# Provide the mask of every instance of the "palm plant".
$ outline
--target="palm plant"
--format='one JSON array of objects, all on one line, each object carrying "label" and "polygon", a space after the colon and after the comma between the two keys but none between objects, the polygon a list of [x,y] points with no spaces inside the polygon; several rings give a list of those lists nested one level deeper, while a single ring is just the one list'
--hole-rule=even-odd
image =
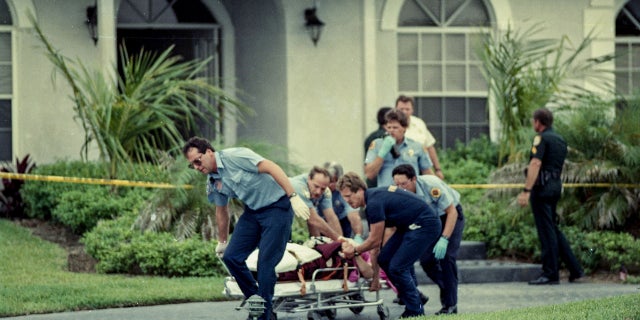
[{"label": "palm plant", "polygon": [[615,102],[592,97],[579,108],[573,108],[555,128],[564,135],[570,148],[569,159],[564,171],[565,181],[581,184],[604,183],[607,187],[580,187],[567,189],[566,207],[571,208],[570,220],[588,229],[624,229],[628,222],[640,220],[638,210],[640,203],[640,131],[638,125],[640,121],[640,102],[639,97],[623,100],[613,116],[610,108]]},{"label": "palm plant", "polygon": [[[611,55],[596,59],[578,60],[579,56],[588,48],[593,38],[589,34],[577,47],[571,47],[567,38],[555,39],[536,39],[536,34],[542,30],[536,25],[521,32],[509,28],[505,31],[485,35],[478,54],[482,63],[481,69],[490,86],[490,101],[495,104],[501,130],[500,135],[499,166],[506,157],[508,163],[521,161],[526,157],[521,148],[530,138],[530,116],[534,109],[551,104],[556,104],[584,93],[586,89],[575,79],[600,80],[605,74],[597,69],[598,64],[611,60]],[[594,81],[594,83],[606,85],[608,81]]]},{"label": "palm plant", "polygon": [[[634,224],[640,221],[638,210],[640,206],[640,134],[640,97],[634,97],[619,103],[620,107],[612,112],[615,101],[604,99],[592,94],[575,100],[573,105],[559,108],[555,114],[554,128],[567,140],[569,152],[563,170],[562,179],[564,183],[574,183],[573,187],[565,187],[560,210],[567,222],[588,230],[603,229],[632,231]],[[515,162],[503,166],[492,173],[491,181],[498,183],[522,183],[524,178],[522,172],[526,166],[526,162]],[[506,190],[497,190],[500,195]]]},{"label": "palm plant", "polygon": [[159,163],[164,155],[163,151],[174,151],[179,149],[186,134],[198,134],[197,120],[202,119],[211,124],[215,123],[220,117],[219,109],[224,105],[226,113],[242,120],[242,114],[251,111],[245,106],[231,98],[220,88],[211,84],[206,79],[197,77],[210,60],[180,62],[181,57],[171,55],[173,46],[159,54],[142,51],[139,55],[130,56],[124,47],[120,49],[120,56],[123,63],[122,74],[117,76],[108,72],[91,71],[78,61],[74,63],[64,56],[49,42],[36,22],[32,19],[38,38],[45,47],[47,56],[71,87],[73,91],[74,110],[85,131],[85,141],[80,154],[86,159],[88,147],[97,146],[100,160],[107,164],[106,174],[110,177],[115,177],[119,165],[128,165],[135,162],[146,162]]}]

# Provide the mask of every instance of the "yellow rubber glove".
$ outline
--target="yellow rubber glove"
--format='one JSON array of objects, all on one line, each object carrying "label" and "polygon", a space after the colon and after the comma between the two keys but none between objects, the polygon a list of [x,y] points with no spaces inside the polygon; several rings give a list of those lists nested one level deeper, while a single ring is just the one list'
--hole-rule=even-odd
[{"label": "yellow rubber glove", "polygon": [[309,208],[300,197],[297,194],[291,197],[290,198],[291,204],[293,209],[296,216],[304,220],[308,220],[310,216],[310,212]]}]

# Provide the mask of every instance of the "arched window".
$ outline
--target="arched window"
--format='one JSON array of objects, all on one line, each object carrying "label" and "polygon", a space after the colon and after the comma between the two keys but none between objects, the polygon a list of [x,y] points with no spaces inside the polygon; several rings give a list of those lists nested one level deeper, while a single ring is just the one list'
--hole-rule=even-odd
[{"label": "arched window", "polygon": [[12,94],[13,90],[12,81],[12,18],[7,4],[5,0],[0,0],[0,161],[8,161],[12,160]]},{"label": "arched window", "polygon": [[640,83],[640,2],[636,1],[629,1],[621,10],[616,17],[615,62],[615,70],[616,88],[618,92],[624,95],[639,93]]},{"label": "arched window", "polygon": [[398,92],[414,97],[416,102],[414,114],[423,119],[442,148],[454,147],[456,140],[464,143],[483,134],[489,135],[489,127],[487,102],[488,88],[480,70],[480,62],[475,53],[476,45],[479,41],[481,33],[488,32],[492,24],[491,13],[483,0],[406,0],[401,9],[398,21]]}]

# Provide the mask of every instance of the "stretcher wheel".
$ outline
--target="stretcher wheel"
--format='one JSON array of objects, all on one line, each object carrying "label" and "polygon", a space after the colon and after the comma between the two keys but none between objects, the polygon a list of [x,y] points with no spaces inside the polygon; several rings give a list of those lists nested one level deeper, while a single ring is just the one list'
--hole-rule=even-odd
[{"label": "stretcher wheel", "polygon": [[[349,296],[347,297],[351,300],[362,301],[360,302],[364,301],[364,297],[359,293],[356,293]],[[363,311],[364,307],[362,306],[358,306],[356,307],[349,307],[349,309],[352,313],[356,314],[360,314]]]},{"label": "stretcher wheel", "polygon": [[310,320],[323,320],[326,318],[323,318],[322,313],[321,315],[319,311],[309,311],[307,314],[307,319]]},{"label": "stretcher wheel", "polygon": [[381,320],[388,320],[390,316],[390,312],[388,307],[383,305],[378,305],[377,310],[377,312]]}]

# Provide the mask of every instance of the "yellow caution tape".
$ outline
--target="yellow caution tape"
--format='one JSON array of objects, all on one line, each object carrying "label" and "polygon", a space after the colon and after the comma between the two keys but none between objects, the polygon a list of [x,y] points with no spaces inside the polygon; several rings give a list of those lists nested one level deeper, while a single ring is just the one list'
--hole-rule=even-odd
[{"label": "yellow caution tape", "polygon": [[75,177],[55,176],[44,175],[24,174],[0,172],[0,177],[5,179],[28,180],[71,183],[102,185],[125,186],[135,187],[156,188],[162,188],[166,189],[173,188],[182,188],[189,189],[194,187],[191,185],[184,185],[180,186],[167,183],[159,183],[139,181],[135,181],[112,179],[82,178]]},{"label": "yellow caution tape", "polygon": [[[175,185],[167,183],[160,183],[112,179],[83,178],[59,176],[38,175],[0,172],[0,177],[5,179],[28,180],[56,182],[88,184],[103,185],[126,186],[134,187],[161,188],[167,189],[170,188],[179,188],[192,189],[193,185]],[[524,184],[450,184],[449,186],[456,189],[512,189],[523,188]],[[562,187],[569,188],[585,187],[596,188],[607,188],[611,187],[624,188],[640,188],[640,184],[618,183],[564,183]]]}]

